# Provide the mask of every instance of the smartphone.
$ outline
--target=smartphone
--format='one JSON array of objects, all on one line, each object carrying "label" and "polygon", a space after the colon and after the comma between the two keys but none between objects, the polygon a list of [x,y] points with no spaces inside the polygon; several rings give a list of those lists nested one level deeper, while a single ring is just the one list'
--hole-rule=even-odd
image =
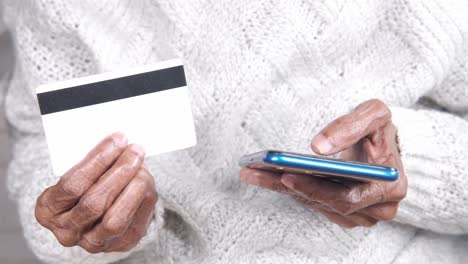
[{"label": "smartphone", "polygon": [[288,172],[304,174],[308,174],[312,176],[323,177],[335,181],[349,180],[354,181],[367,182],[376,180],[379,181],[395,181],[399,178],[398,170],[394,168],[373,164],[335,159],[317,156],[300,154],[273,150],[267,150],[243,156],[239,161],[239,166],[244,167],[279,172]]}]

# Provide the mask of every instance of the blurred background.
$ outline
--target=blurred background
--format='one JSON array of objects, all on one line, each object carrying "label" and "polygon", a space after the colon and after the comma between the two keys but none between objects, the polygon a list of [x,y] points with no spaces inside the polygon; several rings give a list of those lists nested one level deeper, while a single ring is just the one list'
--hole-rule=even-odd
[{"label": "blurred background", "polygon": [[[40,263],[29,250],[23,237],[21,228],[14,203],[8,199],[8,193],[6,189],[6,175],[8,163],[10,156],[10,149],[9,134],[5,119],[3,103],[0,100],[0,182],[0,264],[33,264]],[[0,28],[0,86],[4,85],[10,77],[10,73],[14,64],[14,53],[11,36],[7,33],[2,34]],[[0,92],[4,93],[6,87],[0,87]]]}]

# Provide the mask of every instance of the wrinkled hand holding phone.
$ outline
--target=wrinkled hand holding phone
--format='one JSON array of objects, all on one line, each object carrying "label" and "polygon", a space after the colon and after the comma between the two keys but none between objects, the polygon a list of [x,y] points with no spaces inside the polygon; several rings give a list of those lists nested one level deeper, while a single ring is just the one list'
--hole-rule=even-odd
[{"label": "wrinkled hand holding phone", "polygon": [[382,165],[398,169],[399,177],[394,181],[385,181],[373,180],[365,182],[343,180],[339,182],[321,179],[312,175],[287,172],[283,173],[247,168],[241,170],[240,177],[242,181],[275,191],[285,193],[290,195],[302,204],[321,213],[331,221],[344,227],[350,228],[358,226],[370,227],[382,220],[392,220],[396,215],[399,203],[406,195],[407,187],[407,180],[400,157],[396,129],[391,122],[391,112],[385,104],[378,100],[370,100],[361,104],[351,113],[335,120],[322,130],[312,141],[311,146],[315,153],[323,155],[331,155],[341,152],[340,157],[345,160],[357,161]]}]

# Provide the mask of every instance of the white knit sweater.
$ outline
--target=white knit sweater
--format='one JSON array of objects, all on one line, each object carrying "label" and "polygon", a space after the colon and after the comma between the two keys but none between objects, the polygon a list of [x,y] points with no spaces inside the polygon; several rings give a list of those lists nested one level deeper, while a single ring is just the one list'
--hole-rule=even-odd
[{"label": "white knit sweater", "polygon": [[[315,263],[462,263],[468,259],[468,238],[454,235],[468,234],[468,9],[466,1],[446,0],[366,0],[358,1],[336,0],[262,0],[209,1],[205,0],[119,0],[105,1],[79,0],[3,0],[5,22],[15,37],[18,61],[5,98],[7,117],[15,132],[14,158],[9,171],[8,187],[19,208],[22,226],[30,246],[40,259],[52,263],[109,263],[120,259],[125,263]],[[185,61],[199,144],[193,148],[147,159],[161,195],[157,217],[147,237],[132,252],[90,255],[80,248],[63,248],[51,233],[35,222],[34,213],[35,200],[44,189],[59,180],[51,171],[34,90],[40,84],[127,67],[147,64],[179,56]],[[303,207],[287,196],[239,183],[237,159],[243,154],[268,148],[309,152],[309,142],[315,133],[330,121],[369,98],[379,98],[392,106],[394,121],[398,127],[409,184],[408,196],[401,204],[396,221],[379,223],[376,227],[347,230],[333,224],[317,213]]]}]

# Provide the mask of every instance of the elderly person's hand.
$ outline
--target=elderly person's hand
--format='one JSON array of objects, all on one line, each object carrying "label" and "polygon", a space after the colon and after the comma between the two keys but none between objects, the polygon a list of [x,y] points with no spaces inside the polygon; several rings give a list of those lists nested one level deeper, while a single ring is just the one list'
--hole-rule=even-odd
[{"label": "elderly person's hand", "polygon": [[289,194],[306,206],[314,209],[321,213],[331,221],[344,227],[351,228],[358,226],[370,227],[374,225],[380,220],[390,220],[394,218],[397,212],[399,203],[406,195],[407,187],[407,179],[404,173],[403,166],[399,153],[399,149],[396,134],[396,130],[392,123],[390,110],[380,100],[370,100],[361,104],[351,113],[335,120],[322,130],[312,141],[311,145],[314,152],[324,155],[330,155],[341,152],[341,158],[345,159],[380,164],[396,168],[399,172],[399,179],[394,182],[385,182],[377,181],[366,183],[361,183],[348,181],[341,183],[325,180],[314,176],[288,173],[282,174],[246,168],[241,170],[240,177],[245,182],[267,188],[272,190]]},{"label": "elderly person's hand", "polygon": [[134,247],[146,233],[147,229],[153,217],[154,206],[157,200],[157,195],[153,178],[144,164],[144,151],[138,145],[129,145],[124,135],[117,133],[106,138],[100,143],[79,163],[62,176],[57,184],[46,189],[40,196],[37,201],[35,213],[38,223],[51,230],[61,244],[68,247],[77,245],[92,253],[119,251],[127,251]]}]

